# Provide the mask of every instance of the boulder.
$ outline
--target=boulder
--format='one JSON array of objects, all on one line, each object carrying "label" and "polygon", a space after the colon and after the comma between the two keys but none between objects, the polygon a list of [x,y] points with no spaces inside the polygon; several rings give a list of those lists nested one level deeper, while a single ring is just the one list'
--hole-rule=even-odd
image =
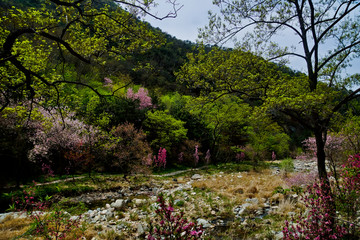
[{"label": "boulder", "polygon": [[194,174],[191,178],[191,179],[196,180],[202,179],[202,176],[199,174]]},{"label": "boulder", "polygon": [[212,226],[207,220],[199,218],[198,220],[197,218],[197,224],[198,224],[203,226],[203,228],[208,228]]},{"label": "boulder", "polygon": [[117,199],[115,202],[111,203],[111,207],[117,209],[119,209],[125,207],[125,200],[121,199]]}]

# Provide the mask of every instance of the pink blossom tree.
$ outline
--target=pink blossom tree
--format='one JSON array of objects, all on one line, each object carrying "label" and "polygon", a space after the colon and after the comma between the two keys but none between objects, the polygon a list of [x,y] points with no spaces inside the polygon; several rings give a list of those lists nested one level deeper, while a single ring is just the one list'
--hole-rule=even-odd
[{"label": "pink blossom tree", "polygon": [[148,90],[147,90],[144,88],[139,88],[138,92],[136,93],[135,94],[132,88],[129,88],[127,91],[127,98],[133,100],[138,100],[139,102],[139,109],[143,109],[153,107],[151,99],[152,100],[150,96],[148,96]]}]

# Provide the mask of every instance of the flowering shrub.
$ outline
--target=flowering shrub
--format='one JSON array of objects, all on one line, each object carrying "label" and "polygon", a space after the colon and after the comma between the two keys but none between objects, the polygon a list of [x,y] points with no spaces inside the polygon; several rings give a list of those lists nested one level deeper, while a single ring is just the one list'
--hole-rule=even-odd
[{"label": "flowering shrub", "polygon": [[344,212],[348,218],[349,221],[354,221],[356,217],[356,213],[360,210],[360,154],[355,154],[357,155],[350,156],[347,162],[342,165],[342,170],[341,174],[342,182],[342,187],[338,189],[337,196],[338,210]]},{"label": "flowering shrub", "polygon": [[[33,145],[33,147],[29,152],[29,159],[34,162],[47,162],[47,165],[51,166],[54,172],[60,171],[61,173],[68,172],[70,170],[75,171],[75,167],[80,165],[74,160],[79,160],[74,157],[70,157],[70,155],[80,155],[84,156],[83,152],[89,144],[97,141],[98,130],[77,119],[74,119],[74,113],[67,113],[67,116],[62,116],[55,111],[47,112],[44,110],[40,111],[47,120],[42,124],[38,124],[34,132],[29,138]],[[68,158],[65,157],[66,154],[70,154]],[[86,160],[92,160],[90,158]]]},{"label": "flowering shrub", "polygon": [[46,196],[45,200],[39,199],[36,195],[36,184],[34,181],[34,185],[28,189],[23,191],[23,196],[13,199],[13,205],[11,206],[11,210],[26,212],[28,214],[32,221],[30,229],[24,234],[21,236],[27,235],[32,237],[34,236],[38,236],[42,239],[65,239],[67,236],[72,235],[72,239],[79,239],[83,234],[83,232],[79,231],[81,217],[74,219],[70,219],[69,215],[55,206],[51,212],[50,210],[50,197]]},{"label": "flowering shrub", "polygon": [[174,208],[172,207],[172,203],[166,204],[164,197],[161,193],[158,197],[157,202],[159,205],[158,209],[155,210],[156,216],[156,224],[150,223],[150,229],[149,233],[147,237],[148,240],[166,240],[170,239],[183,240],[200,239],[203,233],[202,226],[192,222],[188,222],[186,218],[184,218],[184,211],[174,215]]},{"label": "flowering shrub", "polygon": [[156,166],[160,168],[161,167],[165,168],[166,164],[166,149],[160,147],[158,154],[158,157],[154,156],[154,162]]},{"label": "flowering shrub", "polygon": [[329,192],[330,188],[327,184],[322,182],[321,184],[315,183],[307,188],[307,194],[303,198],[305,205],[309,210],[308,216],[300,216],[300,219],[296,221],[296,225],[290,225],[288,221],[285,222],[285,226],[283,230],[284,240],[305,239],[323,240],[334,239],[339,239],[348,233],[347,228],[344,227],[337,224],[335,220],[335,203],[331,193]]},{"label": "flowering shrub", "polygon": [[196,167],[197,165],[199,161],[199,160],[198,145],[195,146],[194,161]]},{"label": "flowering shrub", "polygon": [[210,153],[210,149],[208,149],[205,156],[205,164],[209,164],[210,162],[211,154]]},{"label": "flowering shrub", "polygon": [[274,151],[272,151],[272,161],[275,161],[276,159],[276,155]]},{"label": "flowering shrub", "polygon": [[179,146],[178,152],[179,150],[181,154],[178,154],[178,162],[184,165],[195,167],[198,165],[201,155],[202,157],[202,152],[200,151],[201,145],[199,142],[192,140],[184,140]]},{"label": "flowering shrub", "polygon": [[358,216],[355,215],[359,212],[360,200],[360,155],[349,156],[347,163],[342,165],[342,169],[340,174],[341,178],[336,187],[332,186],[325,182],[315,183],[307,187],[307,193],[303,198],[305,205],[309,210],[308,216],[300,216],[296,226],[291,226],[287,221],[283,230],[285,240],[292,239],[336,239],[344,237],[347,239],[358,239],[360,233],[355,231],[354,224],[355,220]]},{"label": "flowering shrub", "polygon": [[148,97],[148,92],[147,90],[143,88],[139,88],[138,92],[136,93],[134,93],[132,88],[129,88],[127,91],[127,98],[133,100],[138,100],[139,102],[139,109],[143,109],[152,107],[151,97],[149,95]]}]

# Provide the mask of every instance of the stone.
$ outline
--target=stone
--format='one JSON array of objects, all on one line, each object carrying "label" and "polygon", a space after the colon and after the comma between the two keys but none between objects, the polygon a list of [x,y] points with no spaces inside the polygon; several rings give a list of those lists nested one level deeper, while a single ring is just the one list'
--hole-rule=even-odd
[{"label": "stone", "polygon": [[283,232],[280,232],[276,234],[275,237],[276,240],[280,240],[284,238]]},{"label": "stone", "polygon": [[103,210],[99,213],[102,215],[106,215],[108,211],[107,210]]},{"label": "stone", "polygon": [[249,206],[251,206],[253,205],[249,203],[245,203],[241,205],[240,208],[240,209],[237,214],[240,215],[244,214],[246,210]]},{"label": "stone", "polygon": [[197,218],[197,224],[202,225],[203,228],[208,228],[212,226],[207,220],[199,218],[198,220]]},{"label": "stone", "polygon": [[117,199],[114,203],[111,204],[111,208],[112,207],[116,209],[119,209],[125,207],[125,200],[121,199]]},{"label": "stone", "polygon": [[199,174],[194,174],[191,178],[191,179],[196,180],[202,179],[202,176]]},{"label": "stone", "polygon": [[105,208],[107,209],[111,208],[110,204],[106,204]]},{"label": "stone", "polygon": [[294,212],[288,212],[287,215],[291,217],[291,216],[295,216],[297,214]]},{"label": "stone", "polygon": [[148,201],[145,199],[134,199],[134,203],[136,206],[140,206],[146,203]]},{"label": "stone", "polygon": [[138,236],[141,236],[145,234],[147,230],[147,227],[140,223],[138,223],[137,226],[137,230]]},{"label": "stone", "polygon": [[107,218],[110,218],[114,216],[114,213],[110,211],[107,211],[105,215]]},{"label": "stone", "polygon": [[75,221],[79,220],[79,216],[71,216],[69,220],[71,221]]},{"label": "stone", "polygon": [[254,204],[258,204],[259,202],[260,201],[256,198],[248,198],[244,201]]}]

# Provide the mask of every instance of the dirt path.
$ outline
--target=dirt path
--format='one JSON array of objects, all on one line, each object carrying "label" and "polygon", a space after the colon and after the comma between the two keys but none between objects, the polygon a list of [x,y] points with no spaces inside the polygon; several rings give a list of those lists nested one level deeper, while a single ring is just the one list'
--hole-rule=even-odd
[{"label": "dirt path", "polygon": [[150,175],[152,176],[159,177],[163,176],[165,177],[172,176],[187,172],[196,171],[202,169],[207,168],[207,166],[202,166],[202,167],[190,169],[185,170],[181,170],[170,173],[165,174],[161,175]]}]

